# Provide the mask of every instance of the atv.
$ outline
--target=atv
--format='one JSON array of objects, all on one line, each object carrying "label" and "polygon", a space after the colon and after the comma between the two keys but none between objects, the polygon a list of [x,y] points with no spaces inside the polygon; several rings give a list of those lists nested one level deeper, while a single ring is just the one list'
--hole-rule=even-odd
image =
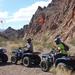
[{"label": "atv", "polygon": [[68,56],[66,57],[58,58],[55,63],[56,68],[57,67],[61,67],[70,69],[74,70],[73,69],[75,70],[75,56]]},{"label": "atv", "polygon": [[28,67],[32,65],[39,65],[41,60],[40,57],[41,56],[38,56],[37,52],[24,51],[26,50],[24,49],[14,49],[16,50],[12,51],[11,61],[13,64],[17,64],[18,61],[21,60],[21,62],[24,66]]},{"label": "atv", "polygon": [[2,48],[0,48],[0,62],[5,63],[7,63],[8,59],[8,57],[6,53],[6,49]]},{"label": "atv", "polygon": [[40,66],[42,70],[42,71],[47,72],[48,72],[51,67],[52,67],[55,62],[57,58],[60,58],[64,56],[68,56],[60,53],[59,53],[54,49],[52,49],[50,53],[44,54],[42,56],[41,63],[40,61]]}]

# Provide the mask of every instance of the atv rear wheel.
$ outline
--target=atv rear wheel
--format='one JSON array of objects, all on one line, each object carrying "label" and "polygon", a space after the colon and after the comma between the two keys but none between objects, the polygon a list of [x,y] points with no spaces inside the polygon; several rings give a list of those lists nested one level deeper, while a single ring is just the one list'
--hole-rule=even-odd
[{"label": "atv rear wheel", "polygon": [[22,62],[25,67],[29,67],[31,65],[30,61],[30,57],[24,57]]},{"label": "atv rear wheel", "polygon": [[66,65],[65,63],[59,63],[58,62],[57,67],[63,68],[64,67],[65,69]]},{"label": "atv rear wheel", "polygon": [[56,69],[56,75],[60,75],[61,72],[61,75],[68,74],[69,70],[68,72],[69,69],[67,68],[65,63],[61,62],[57,64]]}]

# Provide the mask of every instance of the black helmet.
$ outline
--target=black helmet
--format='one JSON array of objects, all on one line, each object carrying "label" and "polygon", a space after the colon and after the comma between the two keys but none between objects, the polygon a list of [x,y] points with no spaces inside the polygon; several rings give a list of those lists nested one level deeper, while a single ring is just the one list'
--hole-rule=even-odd
[{"label": "black helmet", "polygon": [[57,36],[56,34],[55,40],[57,38],[61,38],[59,33]]},{"label": "black helmet", "polygon": [[31,38],[28,38],[27,41],[30,42],[31,42]]},{"label": "black helmet", "polygon": [[61,39],[59,38],[55,38],[54,40],[56,44],[60,44],[61,43]]}]

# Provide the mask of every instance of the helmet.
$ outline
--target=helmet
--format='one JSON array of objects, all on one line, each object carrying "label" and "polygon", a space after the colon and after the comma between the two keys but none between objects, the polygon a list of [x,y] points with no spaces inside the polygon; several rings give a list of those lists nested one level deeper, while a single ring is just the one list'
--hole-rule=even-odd
[{"label": "helmet", "polygon": [[30,42],[31,42],[31,38],[28,38],[27,41]]},{"label": "helmet", "polygon": [[61,37],[59,33],[58,35],[56,35],[55,39],[58,38],[60,39]]},{"label": "helmet", "polygon": [[60,44],[61,43],[61,39],[58,37],[54,39],[54,40],[56,44]]}]

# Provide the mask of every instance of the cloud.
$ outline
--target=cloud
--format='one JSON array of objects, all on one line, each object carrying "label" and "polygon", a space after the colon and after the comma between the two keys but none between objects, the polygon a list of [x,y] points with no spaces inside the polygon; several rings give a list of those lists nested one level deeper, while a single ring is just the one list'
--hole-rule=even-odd
[{"label": "cloud", "polygon": [[8,18],[8,12],[4,11],[2,12],[0,12],[0,25],[3,23],[5,23],[5,19]]},{"label": "cloud", "polygon": [[46,0],[48,1],[43,0],[41,1],[36,2],[30,6],[24,8],[20,8],[20,9],[13,13],[12,12],[12,16],[11,14],[9,17],[8,12],[0,12],[0,16],[6,19],[6,23],[14,22],[25,21],[27,23],[29,23],[30,19],[31,19],[33,14],[34,14],[38,7],[39,6],[43,7],[48,5],[51,1],[52,0]]},{"label": "cloud", "polygon": [[[38,7],[39,6],[43,7],[48,5],[51,1],[52,0],[46,0],[48,1],[44,0],[39,0],[41,1],[36,2],[33,4],[29,6],[24,8],[20,8],[20,9],[13,13],[11,13],[11,15],[9,15],[10,13],[7,11],[0,11],[0,21],[3,20],[5,24],[6,23],[13,23],[16,22],[14,23],[19,22],[23,22],[24,21],[27,25],[31,19],[33,14],[34,14]],[[1,1],[3,0],[0,0]]]},{"label": "cloud", "polygon": [[0,18],[7,18],[8,16],[8,12],[4,11],[5,12],[0,12]]}]

